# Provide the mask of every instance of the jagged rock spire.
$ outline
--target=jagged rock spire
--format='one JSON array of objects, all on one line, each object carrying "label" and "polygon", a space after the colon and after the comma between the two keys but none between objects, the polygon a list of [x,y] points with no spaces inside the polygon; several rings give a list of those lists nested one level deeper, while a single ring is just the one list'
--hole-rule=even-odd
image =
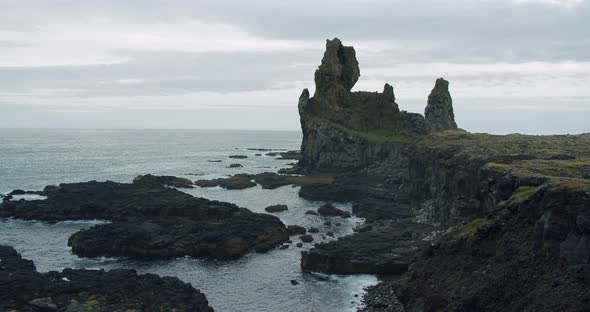
[{"label": "jagged rock spire", "polygon": [[454,115],[451,96],[449,92],[449,82],[441,78],[436,80],[435,86],[428,97],[428,102],[425,111],[425,118],[427,130],[430,132],[441,131],[452,129],[457,129],[457,125],[454,118]]},{"label": "jagged rock spire", "polygon": [[327,40],[326,45],[326,49],[321,64],[315,73],[316,93],[321,93],[334,88],[342,88],[346,91],[349,92],[358,80],[360,75],[360,71],[358,62],[356,58],[356,53],[353,47],[343,46],[341,42],[337,37],[332,40]]}]

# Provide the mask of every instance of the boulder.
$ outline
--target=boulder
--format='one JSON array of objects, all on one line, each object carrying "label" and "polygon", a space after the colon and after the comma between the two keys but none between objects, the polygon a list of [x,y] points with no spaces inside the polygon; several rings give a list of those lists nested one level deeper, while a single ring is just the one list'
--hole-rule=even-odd
[{"label": "boulder", "polygon": [[350,213],[342,210],[335,207],[330,203],[328,203],[321,206],[321,207],[317,209],[318,214],[326,216],[350,216]]},{"label": "boulder", "polygon": [[306,234],[306,230],[304,227],[296,225],[288,225],[287,228],[287,230],[290,236]]},{"label": "boulder", "polygon": [[288,210],[288,206],[283,204],[278,204],[276,205],[272,205],[265,208],[265,211],[272,213],[284,211]]},{"label": "boulder", "polygon": [[312,238],[314,237],[308,234],[304,234],[306,235],[303,235],[299,237],[302,242],[307,243],[311,243],[314,239]]}]

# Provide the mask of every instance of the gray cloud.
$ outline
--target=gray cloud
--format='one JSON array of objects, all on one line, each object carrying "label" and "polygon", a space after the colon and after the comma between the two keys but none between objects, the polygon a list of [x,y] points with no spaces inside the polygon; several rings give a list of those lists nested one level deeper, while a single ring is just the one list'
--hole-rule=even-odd
[{"label": "gray cloud", "polygon": [[[307,0],[292,2],[264,0],[246,2],[238,0],[198,1],[43,1],[25,0],[1,4],[0,17],[0,85],[0,104],[12,111],[12,118],[23,118],[24,110],[14,109],[19,99],[26,103],[62,103],[43,106],[54,111],[66,111],[84,101],[78,112],[94,110],[89,106],[101,104],[95,110],[104,109],[104,103],[113,99],[124,104],[126,97],[182,98],[183,94],[216,93],[215,97],[195,96],[196,99],[220,98],[219,94],[233,94],[233,98],[252,93],[267,102],[256,104],[258,112],[280,120],[291,120],[280,124],[297,125],[297,115],[287,110],[270,111],[262,108],[292,102],[295,106],[298,89],[305,87],[313,88],[313,73],[321,58],[325,39],[337,36],[356,47],[362,74],[357,89],[380,90],[385,82],[393,83],[402,105],[412,111],[421,111],[435,78],[442,75],[452,80],[453,93],[460,112],[464,110],[470,117],[487,109],[489,103],[502,102],[502,107],[547,111],[555,101],[570,95],[576,101],[564,100],[560,103],[577,111],[587,111],[590,85],[590,35],[590,1],[580,1],[572,6],[556,4],[558,0],[503,0],[411,1],[347,0],[337,1]],[[165,110],[171,103],[154,101],[149,106]],[[260,96],[265,92],[279,96],[294,95],[289,99]],[[54,120],[67,120],[53,113]],[[488,115],[499,119],[501,112]],[[30,112],[36,105],[29,105],[26,111]],[[144,112],[146,118],[155,114]]]}]

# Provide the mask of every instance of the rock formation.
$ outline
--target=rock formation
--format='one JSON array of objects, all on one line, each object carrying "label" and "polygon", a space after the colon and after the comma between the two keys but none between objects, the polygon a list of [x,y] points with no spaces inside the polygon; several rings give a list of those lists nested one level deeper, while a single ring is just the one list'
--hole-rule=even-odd
[{"label": "rock formation", "polygon": [[138,275],[135,270],[127,270],[117,269],[106,272],[102,270],[67,269],[60,272],[38,273],[32,261],[24,259],[11,247],[0,245],[0,311],[62,312],[87,311],[105,312],[110,311],[137,311],[154,312],[158,311],[199,312],[212,312],[205,295],[188,284],[174,277],[162,277],[152,274]]},{"label": "rock formation", "polygon": [[435,86],[428,98],[428,102],[425,111],[425,118],[427,130],[430,132],[457,129],[457,125],[454,119],[454,115],[451,96],[448,89],[449,82],[441,78],[436,80]]},{"label": "rock formation", "polygon": [[[423,115],[401,111],[395,100],[394,89],[390,84],[385,84],[382,92],[350,91],[361,75],[354,47],[343,46],[340,39],[327,40],[326,49],[321,64],[315,73],[315,96],[310,97],[309,91],[304,89],[299,99],[298,107],[303,134],[301,168],[310,171],[338,171],[361,168],[388,158],[396,159],[402,162],[400,152],[406,144],[427,133],[428,129]],[[433,96],[433,111],[438,113],[440,107],[452,113],[450,97],[442,96]],[[438,115],[433,115],[432,127],[440,128],[445,127]],[[434,90],[448,96],[448,89],[441,85]]]},{"label": "rock formation", "polygon": [[190,256],[202,258],[234,259],[253,251],[264,252],[288,240],[288,233],[284,224],[276,217],[266,214],[255,213],[230,203],[209,200],[195,197],[164,185],[177,184],[185,185],[193,183],[187,180],[178,180],[173,177],[146,176],[138,176],[133,183],[100,182],[72,183],[46,187],[40,194],[48,198],[41,200],[8,201],[0,204],[0,217],[11,217],[30,220],[54,221],[99,219],[114,221],[107,224],[101,224],[79,231],[71,236],[68,243],[74,253],[81,257],[110,256],[122,256],[140,258],[165,258],[183,256]]}]

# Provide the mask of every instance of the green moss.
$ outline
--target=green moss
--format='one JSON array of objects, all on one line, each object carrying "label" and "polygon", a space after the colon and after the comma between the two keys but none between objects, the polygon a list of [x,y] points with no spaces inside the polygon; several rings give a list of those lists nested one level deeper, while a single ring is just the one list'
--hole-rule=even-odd
[{"label": "green moss", "polygon": [[453,230],[450,235],[454,239],[468,239],[474,236],[480,228],[484,225],[488,224],[487,220],[482,218],[478,218],[466,224],[456,226]]},{"label": "green moss", "polygon": [[102,306],[104,304],[105,300],[104,296],[98,295],[94,295],[94,294],[90,296],[89,296],[87,300],[82,303],[82,307],[89,310],[95,310]]},{"label": "green moss", "polygon": [[362,131],[349,128],[343,126],[323,118],[311,115],[307,115],[306,119],[314,123],[325,123],[338,130],[341,131],[350,136],[364,139],[371,144],[381,144],[394,142],[399,143],[409,143],[413,142],[417,139],[410,135],[403,134],[381,129],[371,129],[367,131]]},{"label": "green moss", "polygon": [[[443,154],[447,154],[464,159],[479,159],[485,162],[507,163],[511,161],[525,158],[544,159],[557,159],[567,156],[581,159],[590,157],[590,135],[562,135],[540,136],[515,134],[507,135],[494,135],[482,133],[470,133],[460,130],[447,130],[449,131],[436,132],[425,136],[417,142],[415,151],[419,155]],[[560,160],[553,160],[553,162],[560,162]]]},{"label": "green moss", "polygon": [[509,204],[518,204],[524,202],[537,192],[542,186],[532,187],[534,186],[521,186],[517,188],[517,189],[512,195],[509,200]]}]

